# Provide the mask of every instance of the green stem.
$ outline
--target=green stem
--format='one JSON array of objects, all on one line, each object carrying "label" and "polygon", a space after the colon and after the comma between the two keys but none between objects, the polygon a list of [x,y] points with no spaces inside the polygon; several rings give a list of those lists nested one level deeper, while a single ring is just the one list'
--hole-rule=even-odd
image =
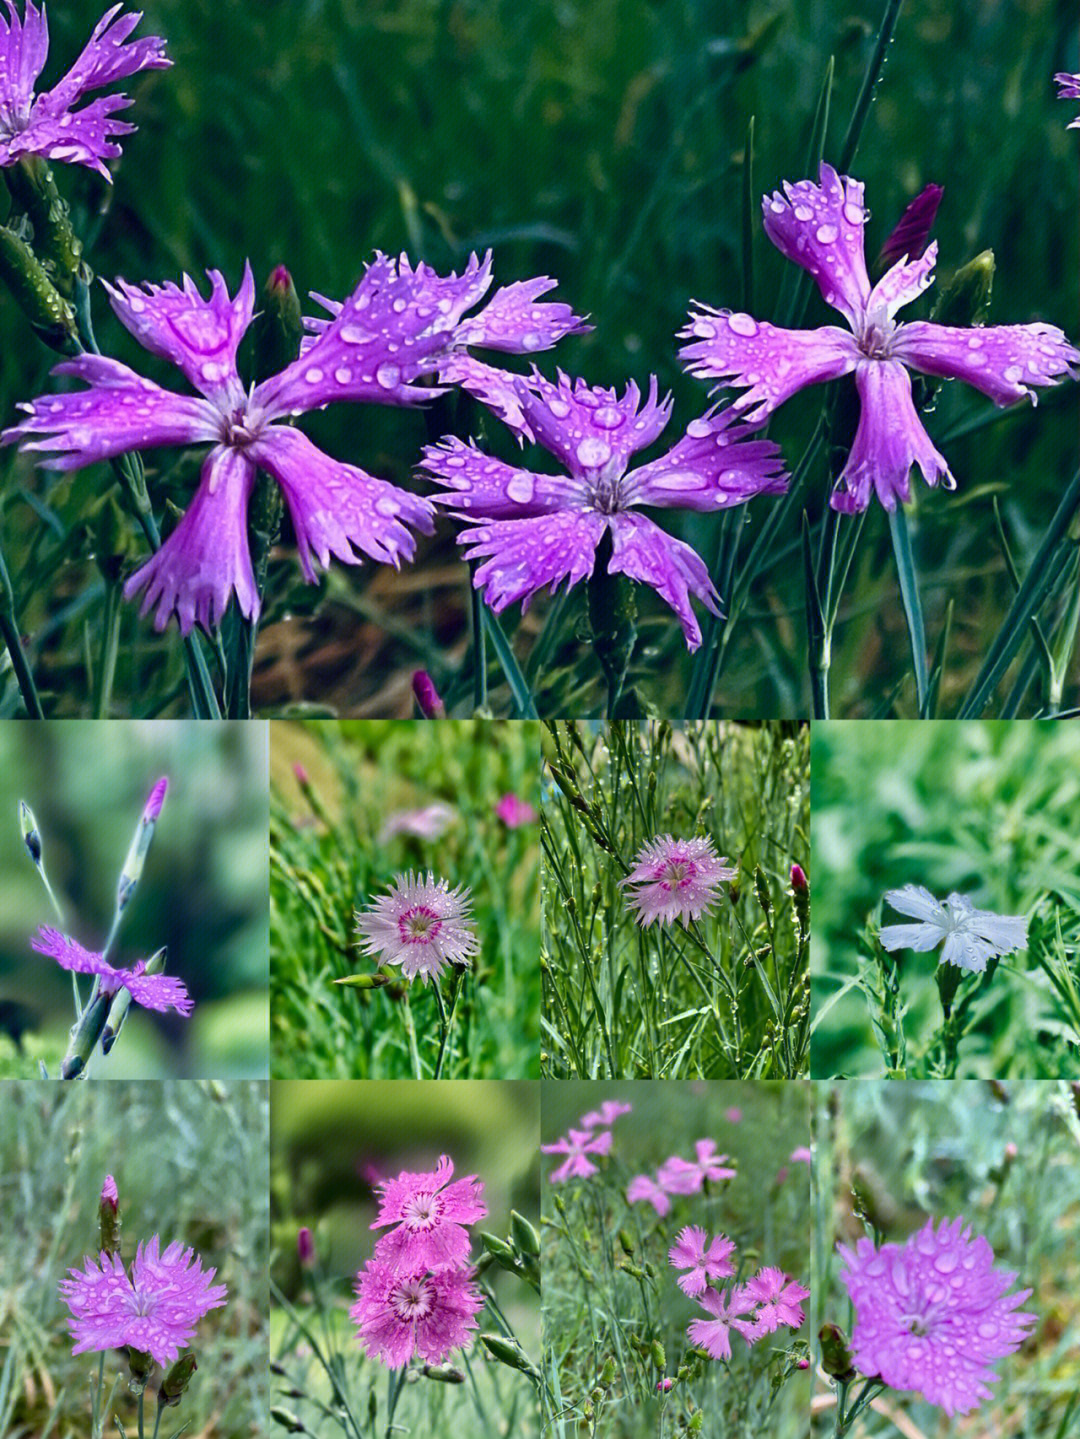
[{"label": "green stem", "polygon": [[475,565],[470,564],[470,608],[472,639],[473,645],[472,654],[473,702],[475,711],[486,710],[488,701],[487,651],[486,634],[482,613],[483,597],[473,582],[475,577]]},{"label": "green stem", "polygon": [[903,0],[887,0],[885,10],[872,55],[860,89],[839,156],[838,168],[841,173],[846,172],[854,159],[873,97],[873,92],[881,73],[888,48],[896,28]]},{"label": "green stem", "polygon": [[901,504],[897,503],[896,507],[888,513],[890,530],[901,594],[911,645],[919,718],[926,718],[928,686],[927,654],[925,629],[916,573],[905,512]]},{"label": "green stem", "polygon": [[433,986],[439,1011],[441,1032],[439,1046],[433,1078],[437,1079],[441,1078],[443,1065],[451,1033],[462,982],[462,970],[454,965],[450,1004],[448,1015],[437,983],[433,982]]},{"label": "green stem", "polygon": [[641,718],[636,697],[631,690],[624,695],[624,686],[636,639],[636,606],[631,583],[624,575],[608,572],[613,549],[610,535],[606,530],[597,550],[594,571],[587,582],[589,620],[597,657],[604,675],[607,688],[606,716],[609,720],[618,717]]},{"label": "green stem", "polygon": [[399,1369],[390,1371],[388,1389],[386,1439],[392,1439],[393,1429],[393,1420],[399,1398],[404,1386],[407,1370],[404,1366]]},{"label": "green stem", "polygon": [[159,1402],[157,1408],[152,1439],[158,1439],[160,1426],[164,1405]]},{"label": "green stem", "polygon": [[28,717],[41,720],[44,716],[32,674],[27,663],[15,614],[14,595],[3,554],[0,549],[0,631],[9,654],[19,688]]},{"label": "green stem", "polygon": [[108,717],[118,653],[121,610],[121,587],[118,582],[107,582],[106,589],[102,649],[94,690],[93,710],[95,719],[103,719]]},{"label": "green stem", "polygon": [[144,1419],[145,1397],[145,1387],[139,1391],[137,1416],[138,1428],[138,1439],[145,1439]]}]

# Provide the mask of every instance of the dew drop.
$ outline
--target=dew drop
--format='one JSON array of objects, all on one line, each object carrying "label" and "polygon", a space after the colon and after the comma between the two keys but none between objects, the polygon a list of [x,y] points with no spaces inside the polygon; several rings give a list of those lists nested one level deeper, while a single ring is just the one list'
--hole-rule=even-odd
[{"label": "dew drop", "polygon": [[404,298],[399,298],[393,302],[393,311],[398,314],[402,313],[406,307],[406,302]]},{"label": "dew drop", "polygon": [[141,298],[134,296],[128,300],[129,307],[132,312],[137,314],[143,312],[146,308],[145,303]]},{"label": "dew drop", "polygon": [[813,212],[807,205],[795,205],[794,211],[794,215],[796,219],[803,223],[809,223],[814,217]]},{"label": "dew drop", "polygon": [[559,419],[565,418],[570,412],[571,407],[569,403],[562,399],[558,398],[552,398],[548,403],[547,407],[552,415]]},{"label": "dew drop", "polygon": [[347,368],[342,367],[335,370],[334,378],[338,383],[343,385],[349,383],[352,377],[352,372]]},{"label": "dew drop", "polygon": [[306,371],[304,376],[305,382],[313,385],[321,382],[323,378],[323,371],[315,366]]},{"label": "dew drop", "polygon": [[816,232],[816,238],[819,243],[825,245],[832,244],[838,237],[839,232],[837,227],[830,224],[819,226]]},{"label": "dew drop", "polygon": [[371,338],[370,333],[358,326],[352,325],[344,325],[340,332],[340,338],[344,343],[358,345],[368,343]]},{"label": "dew drop", "polygon": [[755,336],[758,332],[758,326],[751,316],[741,313],[734,313],[728,317],[728,326],[733,333],[748,338]]},{"label": "dew drop", "polygon": [[578,444],[576,453],[578,461],[586,468],[597,468],[605,464],[611,458],[611,448],[607,443],[597,437],[586,437]]},{"label": "dew drop", "polygon": [[532,500],[534,492],[534,484],[533,477],[526,472],[516,472],[506,485],[506,496],[515,503],[526,504]]},{"label": "dew drop", "polygon": [[864,222],[865,216],[865,212],[863,208],[850,200],[843,205],[843,215],[847,222],[852,225],[860,225]]},{"label": "dew drop", "polygon": [[626,416],[617,406],[604,406],[597,410],[594,419],[595,424],[605,430],[612,431],[617,429],[624,424]]},{"label": "dew drop", "polygon": [[1023,367],[1018,365],[1011,365],[1006,368],[1003,373],[1003,377],[1006,382],[1012,384],[1017,384],[1023,380]]},{"label": "dew drop", "polygon": [[689,438],[697,439],[702,438],[706,438],[712,434],[712,427],[710,421],[700,417],[694,419],[687,425],[686,434]]},{"label": "dew drop", "polygon": [[212,383],[218,381],[222,378],[224,371],[222,366],[216,362],[210,361],[206,361],[200,367],[200,374],[207,381]]},{"label": "dew drop", "polygon": [[520,343],[524,351],[533,351],[542,348],[544,343],[543,337],[539,333],[531,330],[521,337]]},{"label": "dew drop", "polygon": [[400,508],[398,502],[388,496],[381,496],[375,502],[375,511],[384,517],[393,518],[397,516]]},{"label": "dew drop", "polygon": [[396,365],[388,362],[380,365],[375,372],[375,378],[378,385],[382,388],[388,390],[394,389],[400,381],[400,368]]}]

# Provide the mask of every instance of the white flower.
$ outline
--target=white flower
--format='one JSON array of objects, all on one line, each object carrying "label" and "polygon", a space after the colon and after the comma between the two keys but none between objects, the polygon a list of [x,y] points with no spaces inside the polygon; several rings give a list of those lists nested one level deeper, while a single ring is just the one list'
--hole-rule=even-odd
[{"label": "white flower", "polygon": [[914,917],[920,923],[884,926],[880,932],[881,945],[889,951],[905,948],[921,952],[931,950],[944,939],[941,960],[971,972],[983,972],[989,959],[1012,953],[1027,945],[1027,919],[1023,916],[1005,916],[975,908],[967,897],[954,892],[940,902],[925,887],[908,884],[903,889],[886,891],[884,898],[897,912]]}]

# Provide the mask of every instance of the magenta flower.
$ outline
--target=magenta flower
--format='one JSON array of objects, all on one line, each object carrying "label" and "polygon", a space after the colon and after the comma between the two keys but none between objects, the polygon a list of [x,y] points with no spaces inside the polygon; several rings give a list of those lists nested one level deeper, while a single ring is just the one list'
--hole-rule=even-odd
[{"label": "magenta flower", "polygon": [[1060,329],[1044,323],[966,329],[921,321],[898,324],[893,316],[931,285],[937,250],[935,241],[918,261],[901,260],[871,289],[865,263],[863,185],[822,163],[819,184],[802,180],[764,198],[764,228],[778,250],[812,274],[825,300],[847,319],[851,332],[832,326],[802,331],[786,330],[744,314],[698,306],[680,337],[694,341],[680,351],[694,375],[719,379],[745,390],[732,409],[752,422],[761,422],[794,393],[806,386],[853,373],[862,408],[853,446],[829,503],[848,514],[866,509],[873,490],[887,510],[910,499],[909,472],[916,464],[931,487],[941,476],[947,489],[956,485],[946,462],[934,447],[915,409],[908,369],[967,382],[1001,406],[1035,395],[1034,387],[1054,385],[1061,377],[1075,378],[1080,355]]},{"label": "magenta flower", "polygon": [[429,841],[437,840],[457,818],[457,810],[448,804],[434,803],[416,810],[397,811],[389,815],[379,833],[378,841],[380,845],[399,834],[405,834]]},{"label": "magenta flower", "polygon": [[398,1273],[377,1258],[369,1260],[356,1279],[357,1302],[348,1310],[357,1327],[359,1339],[367,1355],[394,1370],[406,1366],[415,1354],[429,1364],[442,1364],[453,1350],[467,1344],[470,1332],[479,1327],[474,1317],[484,1304],[467,1271],[448,1269],[435,1273]]},{"label": "magenta flower", "polygon": [[582,1129],[590,1129],[598,1127],[606,1127],[612,1125],[619,1117],[632,1112],[632,1104],[614,1100],[604,1100],[598,1110],[591,1111],[582,1117],[579,1122]]},{"label": "magenta flower", "polygon": [[706,1181],[717,1182],[736,1177],[736,1170],[727,1166],[728,1156],[716,1153],[716,1141],[704,1139],[695,1142],[696,1161],[688,1161],[676,1156],[669,1158],[660,1168],[657,1175],[658,1184],[669,1194],[686,1195],[700,1191]]},{"label": "magenta flower", "polygon": [[112,178],[103,161],[122,154],[115,137],[132,133],[136,127],[111,117],[133,102],[122,93],[99,98],[78,109],[73,108],[88,93],[146,69],[168,68],[172,63],[164,54],[165,41],[155,36],[124,44],[141,19],[140,12],[120,16],[121,4],[113,5],[97,23],[88,42],[70,70],[52,89],[35,95],[34,87],[45,65],[48,51],[48,31],[44,4],[40,10],[26,0],[21,23],[13,0],[7,0],[9,19],[0,21],[0,168],[14,165],[25,155],[39,155],[53,161],[82,164],[99,172],[110,184]]},{"label": "magenta flower", "polygon": [[403,1172],[381,1184],[380,1209],[371,1229],[396,1226],[378,1240],[374,1257],[396,1274],[459,1268],[467,1262],[471,1241],[466,1226],[488,1215],[481,1180],[474,1174],[451,1183],[454,1166],[450,1157],[442,1155],[434,1172],[420,1173]]},{"label": "magenta flower", "polygon": [[513,794],[505,794],[495,806],[495,815],[509,828],[516,828],[534,823],[538,817],[536,810],[530,803]]},{"label": "magenta flower", "polygon": [[418,707],[423,718],[428,719],[446,719],[445,705],[430,675],[423,670],[412,673],[412,690]]},{"label": "magenta flower", "polygon": [[118,1192],[115,1180],[112,1175],[106,1175],[103,1185],[100,1198],[101,1204],[107,1204],[115,1211],[118,1207]]},{"label": "magenta flower", "polygon": [[808,1147],[800,1146],[794,1149],[789,1157],[791,1162],[804,1163],[808,1165],[812,1165],[812,1152]]},{"label": "magenta flower", "polygon": [[735,1271],[728,1258],[735,1250],[734,1242],[722,1234],[707,1242],[706,1230],[697,1226],[687,1226],[681,1231],[676,1242],[669,1250],[669,1263],[674,1267],[690,1271],[678,1277],[677,1283],[689,1297],[697,1296],[706,1288],[709,1280],[730,1277]]},{"label": "magenta flower", "polygon": [[541,1152],[551,1154],[564,1154],[568,1156],[565,1162],[549,1175],[550,1183],[559,1183],[571,1177],[586,1177],[599,1171],[587,1156],[591,1154],[606,1155],[610,1150],[613,1138],[610,1130],[596,1135],[587,1130],[569,1129],[568,1135],[549,1145],[541,1145]]},{"label": "magenta flower", "polygon": [[[1075,99],[1080,98],[1080,74],[1059,73],[1054,76],[1055,81],[1059,87],[1058,99]],[[1071,122],[1067,128],[1080,128],[1080,115]]]},{"label": "magenta flower", "polygon": [[643,406],[637,385],[630,382],[621,400],[613,389],[589,386],[560,372],[554,385],[534,370],[531,380],[514,379],[525,423],[540,445],[566,466],[566,474],[536,473],[504,463],[453,437],[425,449],[422,466],[449,487],[434,496],[435,502],[458,513],[468,525],[458,539],[469,559],[484,558],[473,581],[496,613],[518,600],[525,609],[533,594],[566,581],[569,588],[592,573],[601,541],[608,535],[611,549],[607,569],[653,587],[678,615],[689,649],[700,646],[701,633],[689,600],[692,592],[710,612],[718,613],[718,597],[700,556],[634,509],[639,506],[680,508],[706,512],[743,503],[757,493],[781,493],[785,489],[779,450],[771,441],[754,439],[729,409],[692,421],[682,439],[663,456],[628,472],[630,457],[659,438],[671,415],[671,396],[658,403],[655,376]]},{"label": "magenta flower", "polygon": [[626,1197],[628,1203],[647,1202],[652,1205],[658,1216],[665,1217],[670,1211],[672,1206],[669,1196],[650,1176],[642,1175],[633,1178],[627,1188]]},{"label": "magenta flower", "polygon": [[31,948],[55,960],[66,970],[81,974],[92,974],[100,978],[100,993],[112,996],[122,988],[127,990],[135,1002],[141,1006],[159,1012],[174,1010],[186,1017],[192,1012],[193,1002],[183,982],[170,975],[145,973],[145,961],[140,960],[130,969],[117,969],[110,965],[101,954],[88,951],[71,938],[48,926],[40,926],[38,937],[31,939]]},{"label": "magenta flower", "polygon": [[167,777],[162,777],[155,783],[147,800],[141,818],[141,824],[146,825],[157,821],[160,814],[167,791],[169,782]]},{"label": "magenta flower", "polygon": [[[499,287],[480,311],[464,319],[465,312],[479,303],[492,284],[492,253],[489,249],[482,262],[473,252],[461,277],[442,277],[422,261],[413,269],[404,253],[398,261],[399,272],[412,280],[417,309],[443,337],[442,349],[430,366],[441,384],[457,384],[494,411],[515,433],[531,440],[533,436],[522,410],[514,376],[477,360],[467,352],[471,347],[520,355],[550,349],[566,335],[584,333],[593,329],[565,303],[538,302],[540,296],[555,288],[558,282],[546,276]],[[305,318],[305,327],[317,336],[331,323],[323,318]],[[341,304],[318,295],[312,295],[334,318],[341,312]]]},{"label": "magenta flower", "polygon": [[41,434],[22,448],[50,453],[48,467],[68,471],[129,452],[163,446],[209,444],[199,486],[185,515],[159,551],[126,582],[126,598],[145,588],[143,614],[156,605],[155,626],[163,630],[174,612],[185,635],[197,622],[208,630],[219,624],[232,594],[248,619],[258,614],[259,602],[247,541],[247,510],[258,470],[267,472],[284,491],[306,580],[316,580],[315,562],[327,568],[332,554],[346,564],[359,563],[359,552],[395,566],[416,551],[409,525],[432,532],[431,502],[323,454],[300,430],[280,421],[345,399],[411,406],[442,392],[412,385],[444,342],[416,301],[414,278],[378,254],[338,316],[298,359],[276,375],[245,391],[236,368],[237,349],[252,319],[255,291],[249,264],[236,298],[230,300],[222,274],[211,270],[212,296],[204,300],[190,277],[178,286],[107,287],[118,319],[147,350],[176,364],[199,397],[165,390],[116,361],[87,353],[58,365],[52,373],[86,380],[86,390],[42,397],[25,406],[27,417],[0,436],[4,444]]},{"label": "magenta flower", "polygon": [[193,1336],[196,1324],[209,1310],[225,1304],[227,1286],[210,1284],[217,1270],[203,1270],[201,1258],[175,1241],[160,1254],[158,1235],[154,1235],[146,1244],[140,1243],[129,1274],[117,1254],[101,1253],[99,1262],[86,1256],[83,1270],[70,1269],[68,1278],[60,1282],[59,1290],[72,1315],[68,1328],[76,1342],[72,1353],[95,1352],[127,1346],[148,1354],[163,1367],[173,1362]]},{"label": "magenta flower", "polygon": [[636,914],[637,921],[643,928],[657,921],[667,925],[678,919],[684,926],[708,913],[716,900],[720,883],[737,877],[737,867],[727,867],[724,858],[718,858],[712,841],[708,836],[676,841],[669,833],[645,843],[635,856],[634,869],[618,884],[633,887],[626,903]]},{"label": "magenta flower", "polygon": [[752,1321],[740,1316],[746,1316],[754,1305],[742,1285],[726,1291],[707,1288],[698,1301],[713,1317],[709,1319],[694,1319],[688,1327],[687,1333],[691,1342],[701,1347],[714,1359],[727,1360],[731,1359],[730,1330],[734,1326],[750,1344],[761,1336]]},{"label": "magenta flower", "polygon": [[992,1397],[988,1384],[998,1377],[991,1366],[1019,1348],[1038,1316],[1017,1310],[1033,1291],[1026,1289],[1006,1295],[1016,1278],[1015,1272],[995,1269],[993,1251],[983,1236],[972,1237],[971,1229],[959,1218],[935,1225],[933,1219],[903,1244],[887,1243],[876,1249],[870,1238],[860,1238],[854,1250],[837,1245],[846,1267],[838,1274],[849,1293],[856,1315],[850,1346],[855,1366],[868,1377],[877,1376],[892,1389],[918,1392],[927,1402],[941,1406],[950,1417],[976,1408],[981,1401]]},{"label": "magenta flower", "polygon": [[740,1123],[743,1117],[741,1109],[736,1107],[731,1107],[725,1111],[725,1119],[734,1124]]},{"label": "magenta flower", "polygon": [[753,1315],[755,1324],[762,1334],[775,1332],[782,1324],[794,1329],[800,1328],[806,1319],[800,1301],[808,1299],[810,1291],[793,1280],[778,1268],[764,1267],[744,1285],[745,1298],[760,1306]]},{"label": "magenta flower", "polygon": [[448,962],[466,968],[480,948],[471,920],[469,889],[460,886],[451,890],[446,880],[437,880],[429,870],[425,879],[411,873],[397,875],[390,893],[377,898],[371,908],[356,915],[357,929],[366,941],[363,952],[368,955],[380,955],[385,964],[400,964],[405,977],[412,981],[418,974],[423,982],[439,975]]}]

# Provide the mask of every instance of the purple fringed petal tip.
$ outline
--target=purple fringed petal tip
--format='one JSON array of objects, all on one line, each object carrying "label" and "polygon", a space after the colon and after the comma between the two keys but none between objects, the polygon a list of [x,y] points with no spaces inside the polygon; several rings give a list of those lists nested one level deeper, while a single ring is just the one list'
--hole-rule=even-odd
[{"label": "purple fringed petal tip", "polygon": [[148,823],[157,819],[161,811],[168,787],[169,782],[167,777],[162,777],[155,784],[148,798],[143,814],[143,822]]},{"label": "purple fringed petal tip", "polygon": [[[1054,76],[1055,81],[1059,87],[1058,99],[1075,99],[1080,98],[1080,74],[1074,74],[1062,72]],[[1070,122],[1068,128],[1080,128],[1080,116]]]},{"label": "purple fringed petal tip", "polygon": [[106,1175],[101,1192],[101,1203],[110,1205],[114,1210],[118,1207],[118,1192],[115,1180],[112,1175]]},{"label": "purple fringed petal tip", "polygon": [[901,259],[915,260],[923,255],[929,242],[929,238],[943,194],[943,187],[931,182],[907,206],[896,226],[882,247],[879,256],[879,265],[889,266]]}]

